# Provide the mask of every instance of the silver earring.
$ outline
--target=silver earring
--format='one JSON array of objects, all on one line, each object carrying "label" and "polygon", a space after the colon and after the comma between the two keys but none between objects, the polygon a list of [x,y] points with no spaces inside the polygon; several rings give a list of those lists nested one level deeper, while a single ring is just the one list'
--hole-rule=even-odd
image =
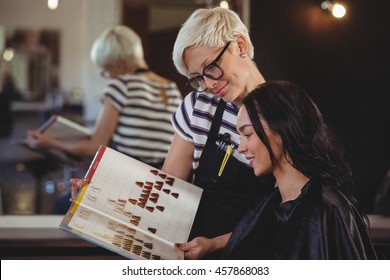
[{"label": "silver earring", "polygon": [[241,58],[245,58],[247,56],[244,54],[240,54],[240,55]]}]

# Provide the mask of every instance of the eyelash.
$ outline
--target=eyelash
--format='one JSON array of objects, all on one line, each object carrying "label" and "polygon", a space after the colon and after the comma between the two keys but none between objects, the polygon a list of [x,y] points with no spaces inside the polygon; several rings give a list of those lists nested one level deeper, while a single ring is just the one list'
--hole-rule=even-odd
[{"label": "eyelash", "polygon": [[249,138],[253,133],[251,133],[243,135],[245,138]]}]

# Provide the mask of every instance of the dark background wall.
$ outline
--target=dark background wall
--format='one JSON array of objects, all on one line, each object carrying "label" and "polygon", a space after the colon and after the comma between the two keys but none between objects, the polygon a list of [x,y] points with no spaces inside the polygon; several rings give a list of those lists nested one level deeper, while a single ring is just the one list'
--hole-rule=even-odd
[{"label": "dark background wall", "polygon": [[251,1],[251,20],[250,25],[251,35],[255,48],[255,60],[261,71],[267,80],[282,79],[292,81],[303,87],[314,99],[328,122],[342,140],[347,152],[355,177],[358,197],[365,211],[371,212],[377,190],[386,172],[390,167],[390,68],[389,52],[390,48],[390,18],[386,12],[386,1],[375,0],[367,1],[363,0],[343,1],[347,8],[347,15],[342,19],[336,19],[320,8],[321,1],[305,0],[287,1],[283,0],[261,1]]}]

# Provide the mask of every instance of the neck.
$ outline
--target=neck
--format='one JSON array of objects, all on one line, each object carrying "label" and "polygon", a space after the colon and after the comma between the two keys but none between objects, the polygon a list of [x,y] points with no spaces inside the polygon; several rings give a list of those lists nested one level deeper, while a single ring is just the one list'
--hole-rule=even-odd
[{"label": "neck", "polygon": [[134,72],[135,74],[140,73],[148,72],[151,70],[148,68],[138,68],[134,70]]},{"label": "neck", "polygon": [[128,69],[130,73],[136,73],[145,72],[145,69],[149,69],[149,66],[145,63],[147,62],[141,62],[143,63],[138,63],[134,65],[133,65],[130,67]]},{"label": "neck", "polygon": [[265,80],[263,76],[260,72],[255,64],[253,64],[254,69],[255,67],[254,71],[251,71],[250,76],[248,80],[247,86],[245,90],[247,91],[247,94],[245,96],[247,95],[257,87],[261,84],[265,82]]},{"label": "neck", "polygon": [[300,195],[301,191],[304,186],[310,179],[303,174],[298,170],[296,169],[290,164],[287,161],[286,163],[275,169],[273,173],[282,198],[282,203],[287,201],[296,199]]},{"label": "neck", "polygon": [[235,99],[232,103],[238,107],[239,108],[240,107],[242,103],[244,98],[259,85],[265,82],[264,78],[257,67],[253,61],[250,61],[251,65],[249,69],[250,69],[246,79],[247,81],[244,90],[240,96]]}]

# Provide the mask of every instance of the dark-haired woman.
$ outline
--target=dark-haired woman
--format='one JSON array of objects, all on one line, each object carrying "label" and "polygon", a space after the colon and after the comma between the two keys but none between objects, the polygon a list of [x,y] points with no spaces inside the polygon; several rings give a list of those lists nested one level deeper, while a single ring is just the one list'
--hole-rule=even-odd
[{"label": "dark-haired woman", "polygon": [[[245,155],[257,176],[272,173],[277,181],[275,190],[258,203],[240,222],[231,234],[212,239],[203,239],[203,243],[196,249],[206,253],[224,247],[222,257],[228,259],[376,259],[376,255],[368,234],[364,216],[358,209],[358,204],[353,195],[353,182],[350,168],[345,158],[345,153],[339,140],[326,124],[320,112],[309,96],[298,85],[281,81],[273,81],[262,84],[245,98],[237,119],[237,129],[241,136],[238,150]],[[178,248],[186,249],[187,244],[178,244]]]}]

